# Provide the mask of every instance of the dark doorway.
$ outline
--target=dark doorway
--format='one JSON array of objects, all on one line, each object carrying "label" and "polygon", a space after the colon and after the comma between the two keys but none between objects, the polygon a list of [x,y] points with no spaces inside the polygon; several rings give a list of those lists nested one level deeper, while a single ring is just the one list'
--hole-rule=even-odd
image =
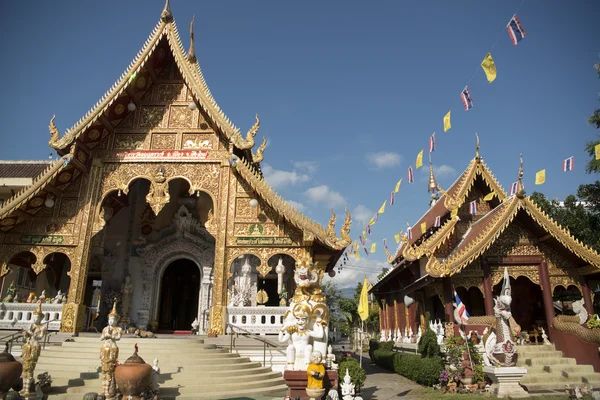
[{"label": "dark doorway", "polygon": [[160,297],[159,324],[159,330],[166,331],[187,331],[191,330],[191,325],[198,313],[198,307],[200,283],[200,272],[198,267],[193,261],[185,259],[181,259],[171,263],[163,273]]},{"label": "dark doorway", "polygon": [[[514,318],[521,327],[522,331],[526,332],[543,327],[548,330],[542,300],[542,292],[540,286],[534,283],[523,275],[515,279],[511,277],[510,278],[512,296],[511,311]],[[503,281],[500,281],[494,288],[494,295],[498,296],[502,287]]]},{"label": "dark doorway", "polygon": [[257,290],[263,290],[267,293],[268,297],[268,301],[263,305],[268,306],[279,306],[279,296],[277,292],[277,274],[269,274],[266,278],[259,275],[257,285]]}]

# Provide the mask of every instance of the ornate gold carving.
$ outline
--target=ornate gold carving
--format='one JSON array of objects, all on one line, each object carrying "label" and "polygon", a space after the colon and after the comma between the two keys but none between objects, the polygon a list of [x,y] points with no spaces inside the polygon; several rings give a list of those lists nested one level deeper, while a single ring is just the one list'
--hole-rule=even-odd
[{"label": "ornate gold carving", "polygon": [[347,209],[346,207],[344,210],[346,217],[343,224],[341,228],[340,235],[342,240],[348,245],[352,242],[352,240],[350,236],[350,230],[352,222],[351,216]]},{"label": "ornate gold carving", "polygon": [[260,266],[257,267],[257,271],[259,272],[261,276],[266,277],[271,270],[273,268],[269,266],[267,261],[264,262],[262,262]]},{"label": "ornate gold carving", "polygon": [[169,128],[191,128],[193,125],[193,111],[187,106],[171,106],[171,109],[169,121]]},{"label": "ornate gold carving", "polygon": [[336,237],[336,233],[335,228],[336,217],[335,213],[333,209],[331,209],[331,217],[329,221],[327,230],[329,239],[333,241]]},{"label": "ornate gold carving", "polygon": [[246,219],[247,218],[255,220],[258,216],[257,211],[257,207],[251,207],[249,203],[251,199],[244,197],[236,198],[236,203],[235,212],[236,218],[242,218]]},{"label": "ornate gold carving", "polygon": [[139,124],[140,127],[156,128],[163,127],[163,120],[165,113],[165,107],[161,106],[143,106],[141,109],[141,116]]},{"label": "ornate gold carving", "polygon": [[62,316],[61,321],[60,332],[74,332],[75,318],[75,310],[76,304],[68,303],[63,305]]},{"label": "ornate gold carving", "polygon": [[247,133],[245,139],[240,136],[239,132],[236,132],[232,138],[233,143],[240,149],[250,149],[254,147],[255,141],[255,137],[260,127],[260,120],[257,113],[256,117],[256,121]]},{"label": "ornate gold carving", "polygon": [[154,100],[164,102],[181,101],[185,100],[185,88],[183,84],[158,84],[156,91],[154,94],[155,98]]},{"label": "ornate gold carving", "polygon": [[151,149],[162,150],[170,150],[175,149],[176,140],[177,136],[176,134],[158,134],[154,133],[152,136]]},{"label": "ornate gold carving", "polygon": [[211,134],[184,134],[182,142],[182,149],[213,149],[214,147],[213,142],[215,137]]},{"label": "ornate gold carving", "polygon": [[55,118],[54,114],[50,121],[49,127],[50,133],[50,138],[49,145],[53,148],[57,148],[57,142],[59,141],[60,137],[60,133],[54,122]]},{"label": "ornate gold carving", "polygon": [[145,199],[157,216],[164,206],[169,203],[170,199],[170,195],[168,189],[168,184],[165,175],[166,171],[164,167],[158,167],[156,171],[148,193]]},{"label": "ornate gold carving", "polygon": [[252,153],[252,158],[254,163],[258,163],[262,162],[264,158],[263,156],[264,150],[265,150],[267,145],[267,141],[265,137],[263,135],[263,141],[262,143],[257,150],[256,154]]},{"label": "ornate gold carving", "polygon": [[72,218],[76,216],[77,212],[77,205],[78,199],[70,198],[63,198],[60,202],[60,207],[58,216],[66,218]]},{"label": "ornate gold carving", "polygon": [[410,245],[408,237],[406,234],[401,234],[401,241],[402,243],[401,247],[403,248],[402,253],[403,258],[410,262],[416,260],[420,258],[424,255],[423,249]]},{"label": "ornate gold carving", "polygon": [[114,149],[118,150],[123,149],[130,149],[141,150],[145,148],[146,139],[146,135],[140,134],[134,135],[115,135]]}]

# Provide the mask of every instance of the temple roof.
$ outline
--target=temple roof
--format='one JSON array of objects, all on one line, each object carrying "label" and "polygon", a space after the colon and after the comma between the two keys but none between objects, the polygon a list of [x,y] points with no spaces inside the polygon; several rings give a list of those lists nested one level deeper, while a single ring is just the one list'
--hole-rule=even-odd
[{"label": "temple roof", "polygon": [[50,160],[0,160],[0,178],[32,178],[37,176],[47,168],[51,162]]},{"label": "temple roof", "polygon": [[[475,156],[471,161],[465,170],[449,188],[446,192],[440,188],[442,195],[440,199],[432,205],[422,217],[413,225],[412,234],[412,239],[405,238],[400,244],[397,249],[395,255],[388,256],[388,260],[391,264],[401,258],[403,253],[408,246],[412,246],[421,241],[423,234],[417,231],[414,227],[420,227],[424,221],[428,229],[433,227],[437,216],[443,218],[453,210],[461,207],[465,202],[470,189],[474,186],[477,177],[480,177],[496,195],[500,201],[504,200],[507,196],[505,191],[487,166],[482,158]],[[451,234],[447,230],[446,234]]]}]

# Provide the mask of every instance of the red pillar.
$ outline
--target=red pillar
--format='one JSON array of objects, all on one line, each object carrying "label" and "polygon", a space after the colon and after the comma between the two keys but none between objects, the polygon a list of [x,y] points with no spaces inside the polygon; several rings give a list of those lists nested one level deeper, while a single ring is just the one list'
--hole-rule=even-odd
[{"label": "red pillar", "polygon": [[385,304],[385,300],[382,300],[382,302],[379,309],[380,329],[380,332],[384,332],[385,330],[385,315],[384,310]]},{"label": "red pillar", "polygon": [[547,332],[548,336],[551,336],[550,328],[552,324],[555,314],[552,299],[552,291],[549,279],[547,264],[544,260],[538,266],[539,275],[543,298],[545,314],[547,322]]},{"label": "red pillar", "polygon": [[445,278],[444,277],[442,282],[443,286],[443,290],[445,307],[445,316],[446,322],[454,322],[454,315],[453,298],[454,300],[452,285],[450,276]]},{"label": "red pillar", "polygon": [[396,300],[395,303],[395,314],[396,328],[399,330],[401,330],[402,323],[400,322],[402,321],[401,318],[402,315],[400,311],[401,311],[402,303],[399,302],[401,301]]},{"label": "red pillar", "polygon": [[482,261],[482,268],[484,276],[483,279],[484,298],[484,302],[485,312],[487,316],[494,316],[493,306],[494,308],[493,297],[493,292],[491,272],[489,265],[484,261]]},{"label": "red pillar", "polygon": [[593,302],[591,294],[591,291],[587,282],[587,279],[583,276],[580,277],[580,282],[582,289],[582,293],[584,301],[584,306],[586,310],[590,315],[594,314],[594,309]]},{"label": "red pillar", "polygon": [[399,317],[398,322],[399,320],[399,325],[401,332],[403,336],[406,328],[406,306],[403,301],[402,303],[400,303]]}]

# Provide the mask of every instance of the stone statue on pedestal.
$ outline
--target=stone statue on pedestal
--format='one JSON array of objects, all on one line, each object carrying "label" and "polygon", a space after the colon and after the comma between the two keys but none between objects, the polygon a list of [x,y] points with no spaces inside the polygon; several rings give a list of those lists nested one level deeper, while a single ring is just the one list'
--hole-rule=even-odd
[{"label": "stone statue on pedestal", "polygon": [[341,390],[342,398],[344,400],[352,400],[354,399],[355,391],[355,386],[356,385],[352,384],[348,369],[346,369],[346,373],[344,377],[343,381],[340,386],[341,386]]},{"label": "stone statue on pedestal", "polygon": [[315,338],[320,339],[324,334],[322,326],[316,324],[313,330],[309,329],[309,325],[312,312],[310,305],[303,303],[295,305],[292,314],[295,319],[294,323],[285,323],[279,334],[279,341],[283,343],[287,341],[289,344],[286,350],[287,366],[287,370],[305,370],[313,347],[311,339]]},{"label": "stone statue on pedestal", "polygon": [[26,341],[22,348],[22,355],[21,355],[23,367],[22,375],[23,383],[23,388],[21,392],[23,396],[28,397],[35,393],[34,378],[34,373],[40,353],[41,349],[40,343],[47,333],[46,327],[41,322],[44,317],[41,302],[39,302],[36,309],[33,313],[33,322],[28,329],[23,332],[23,336]]},{"label": "stone statue on pedestal", "polygon": [[127,274],[121,287],[122,301],[122,314],[121,318],[119,322],[126,325],[130,322],[129,314],[130,304],[131,299],[134,289],[132,281],[131,283],[131,278],[129,274]]},{"label": "stone statue on pedestal", "polygon": [[14,284],[14,281],[12,281],[8,289],[7,290],[7,294],[3,300],[3,302],[13,302],[13,301],[15,298],[16,292],[16,288]]},{"label": "stone statue on pedestal", "polygon": [[64,296],[64,295],[61,290],[59,290],[53,302],[53,304],[62,304]]},{"label": "stone statue on pedestal", "polygon": [[232,295],[229,304],[231,306],[243,307],[244,306],[251,306],[253,298],[252,293],[252,279],[251,275],[252,269],[247,257],[244,263],[241,267],[240,273],[236,279],[237,280],[232,289]]},{"label": "stone statue on pedestal", "polygon": [[104,342],[100,352],[101,368],[101,377],[103,394],[107,400],[111,400],[116,399],[117,395],[116,381],[114,375],[119,352],[118,346],[116,342],[121,339],[122,333],[121,329],[117,324],[119,320],[119,316],[116,310],[116,298],[111,312],[108,316],[108,325],[102,331],[101,338]]}]

